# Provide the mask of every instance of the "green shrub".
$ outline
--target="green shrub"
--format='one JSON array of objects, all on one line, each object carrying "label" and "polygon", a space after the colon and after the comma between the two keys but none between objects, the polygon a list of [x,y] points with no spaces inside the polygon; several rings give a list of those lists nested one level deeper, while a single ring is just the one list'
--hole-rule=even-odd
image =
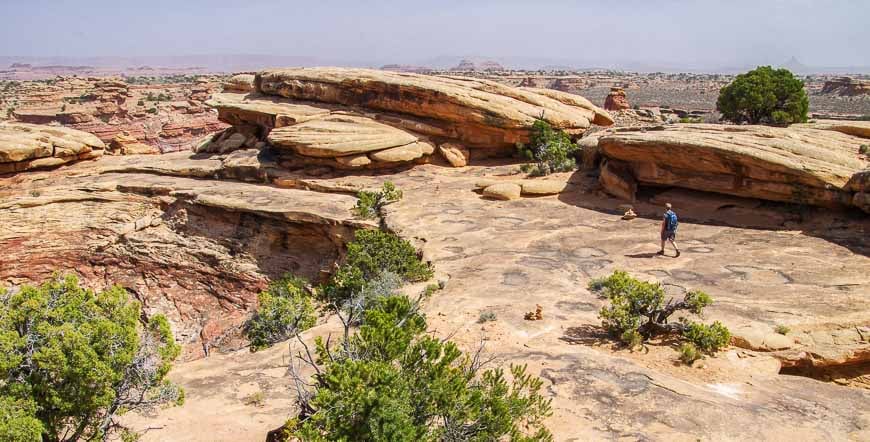
[{"label": "green shrub", "polygon": [[497,316],[496,313],[490,310],[488,310],[480,313],[477,323],[482,323],[491,322],[497,320]]},{"label": "green shrub", "polygon": [[295,332],[305,330],[313,326],[317,322],[311,298],[305,289],[305,280],[288,275],[270,284],[268,290],[258,294],[258,308],[253,317],[246,323],[245,333],[250,342],[250,350],[253,352],[267,348],[276,343],[290,338]]},{"label": "green shrub", "polygon": [[160,405],[183,402],[183,392],[165,378],[180,351],[180,346],[176,344],[165,316],[155,315],[143,324],[141,307],[119,285],[99,293],[79,287],[77,278],[70,276],[62,279],[57,277],[37,287],[25,285],[13,292],[0,289],[0,441],[62,440],[66,441],[101,440],[125,433],[125,429],[115,418],[120,412],[149,411]]},{"label": "green shrub", "polygon": [[428,298],[438,291],[442,289],[441,288],[440,284],[438,284],[432,283],[434,284],[429,284],[425,287],[423,295]]},{"label": "green shrub", "polygon": [[784,325],[780,324],[775,326],[775,332],[782,335],[786,335],[790,332],[790,328]]},{"label": "green shrub", "polygon": [[687,322],[687,326],[683,332],[683,337],[692,343],[700,352],[711,354],[716,352],[725,347],[729,344],[731,336],[729,330],[718,321],[714,321],[713,324],[709,325],[693,322]]},{"label": "green shrub", "polygon": [[520,143],[516,145],[520,154],[526,159],[535,162],[531,164],[525,164],[521,166],[521,170],[534,176],[545,175],[556,172],[570,171],[576,169],[576,162],[572,155],[579,149],[564,131],[552,128],[546,121],[538,119],[533,123],[529,146]]},{"label": "green shrub", "polygon": [[688,365],[692,365],[696,360],[702,359],[702,354],[698,350],[695,345],[689,342],[686,342],[681,344],[679,351],[680,355],[679,359],[683,362]]},{"label": "green shrub", "polygon": [[737,76],[733,82],[721,89],[717,102],[717,109],[721,112],[724,119],[737,123],[788,125],[786,124],[806,122],[809,105],[803,82],[786,69],[773,69],[767,65]]},{"label": "green shrub", "polygon": [[552,436],[542,423],[552,412],[551,401],[543,396],[541,380],[527,373],[525,366],[511,366],[510,382],[501,368],[482,370],[478,358],[464,355],[453,342],[426,335],[426,319],[406,296],[395,296],[382,299],[365,313],[363,324],[355,335],[345,332],[344,339],[331,347],[320,338],[316,340],[316,359],[302,354],[303,363],[316,367],[312,390],[292,364],[290,373],[296,379],[299,414],[286,423],[285,437],[307,441],[346,440],[381,440],[385,441],[442,440],[492,441],[499,440],[552,441]]},{"label": "green shrub", "polygon": [[859,148],[859,153],[865,155],[870,155],[870,145],[866,144],[862,144]]},{"label": "green shrub", "polygon": [[370,219],[375,218],[381,214],[382,208],[386,205],[400,200],[403,196],[402,191],[395,187],[392,182],[386,181],[382,186],[381,190],[373,192],[369,191],[362,191],[358,192],[358,199],[357,204],[353,210],[355,215],[365,219]]},{"label": "green shrub", "polygon": [[703,314],[703,309],[712,303],[710,296],[703,291],[693,290],[685,294],[682,300],[676,301],[672,299],[665,303],[665,294],[661,284],[637,280],[623,271],[616,271],[608,277],[593,280],[588,284],[591,291],[601,293],[611,302],[599,311],[599,316],[602,320],[602,325],[613,337],[618,339],[630,348],[634,348],[654,336],[668,334],[678,334],[695,345],[698,350],[705,352],[712,353],[727,345],[730,340],[730,333],[721,323],[715,322],[710,326],[681,319],[677,322],[668,322],[670,316],[679,311],[686,311],[698,315]]},{"label": "green shrub", "polygon": [[146,112],[150,114],[156,114],[158,113],[158,109],[155,107],[153,107],[146,110]]},{"label": "green shrub", "polygon": [[684,117],[679,119],[679,122],[684,124],[691,123],[700,123],[702,122],[702,118],[698,117]]},{"label": "green shrub", "polygon": [[354,241],[349,243],[345,261],[336,272],[324,291],[328,300],[335,302],[344,302],[363,289],[368,281],[378,277],[381,273],[390,272],[399,276],[402,280],[411,282],[424,281],[432,277],[433,271],[430,266],[420,260],[414,247],[407,241],[393,234],[379,230],[371,230],[363,229],[356,232]]},{"label": "green shrub", "polygon": [[145,104],[144,100],[140,99],[137,102],[137,106],[144,107],[145,105]]}]

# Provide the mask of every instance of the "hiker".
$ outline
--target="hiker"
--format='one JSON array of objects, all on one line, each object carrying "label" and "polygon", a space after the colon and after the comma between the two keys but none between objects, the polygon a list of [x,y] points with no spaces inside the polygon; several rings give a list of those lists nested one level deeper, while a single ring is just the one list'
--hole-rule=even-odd
[{"label": "hiker", "polygon": [[681,253],[675,242],[675,237],[678,224],[678,219],[669,202],[665,204],[666,209],[661,227],[661,249],[658,253],[658,255],[665,255],[665,245],[666,241],[670,241],[676,252],[675,257],[679,257]]}]

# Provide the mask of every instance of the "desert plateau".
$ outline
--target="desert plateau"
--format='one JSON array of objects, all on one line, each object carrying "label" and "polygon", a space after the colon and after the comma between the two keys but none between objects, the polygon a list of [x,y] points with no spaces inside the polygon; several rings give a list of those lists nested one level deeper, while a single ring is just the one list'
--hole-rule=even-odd
[{"label": "desert plateau", "polygon": [[[0,31],[0,395],[0,441],[744,441],[870,441],[870,66],[866,51],[868,6],[842,1],[799,8],[772,1],[697,4],[543,5],[413,2],[417,12],[382,5],[320,4],[291,12],[280,1],[246,6],[222,1],[179,6],[173,19],[133,5],[109,12],[96,3],[57,6],[15,1],[5,8],[9,29]],[[132,19],[126,34],[111,29],[97,39],[80,22],[25,42],[25,18],[38,13],[49,25],[83,13],[108,20]],[[702,31],[737,26],[747,31],[735,39]],[[814,22],[814,34],[783,43],[782,31],[796,34]],[[504,30],[513,23],[541,24],[547,29]],[[530,56],[529,38],[547,46]],[[221,27],[236,34],[218,44]]]}]

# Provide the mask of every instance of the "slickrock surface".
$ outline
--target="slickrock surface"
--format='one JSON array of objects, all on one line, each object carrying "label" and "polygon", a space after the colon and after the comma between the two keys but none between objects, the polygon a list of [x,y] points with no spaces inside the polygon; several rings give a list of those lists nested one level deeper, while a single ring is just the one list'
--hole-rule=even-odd
[{"label": "slickrock surface", "polygon": [[53,167],[74,161],[97,158],[102,155],[105,148],[103,142],[93,135],[85,132],[58,126],[50,126],[19,123],[0,123],[0,174],[11,173],[34,169]]},{"label": "slickrock surface", "polygon": [[828,131],[797,127],[787,128],[691,124],[679,124],[636,130],[618,130],[600,137],[598,145],[601,155],[612,161],[618,161],[626,165],[635,179],[642,184],[680,187],[769,200],[834,207],[850,206],[854,193],[845,187],[852,176],[869,165],[857,154],[863,139]]},{"label": "slickrock surface", "polygon": [[[393,181],[406,194],[403,200],[387,207],[386,226],[423,247],[424,257],[432,261],[446,286],[423,305],[435,336],[452,336],[465,350],[476,350],[479,339],[485,339],[485,351],[501,364],[524,363],[544,380],[546,394],[554,400],[555,415],[547,421],[558,440],[743,440],[747,439],[860,440],[870,438],[870,393],[860,385],[867,385],[870,311],[867,307],[870,221],[855,214],[808,208],[804,217],[779,205],[702,193],[663,196],[675,202],[682,221],[677,239],[684,253],[680,258],[656,256],[662,203],[641,198],[633,205],[640,218],[623,222],[618,200],[596,196],[594,179],[580,174],[556,174],[545,181],[561,182],[566,190],[559,195],[494,202],[473,191],[477,184],[519,180],[508,174],[514,166],[469,166],[459,169],[424,164],[402,172],[376,175],[309,174],[305,171],[287,172],[276,182],[299,188],[342,193],[360,188],[377,188],[385,180]],[[292,408],[286,367],[299,345],[288,342],[261,353],[240,352],[214,356],[177,367],[171,375],[187,389],[186,406],[162,410],[157,417],[129,417],[135,428],[165,426],[145,434],[145,440],[258,440],[285,421]],[[736,346],[690,367],[677,363],[677,345],[657,341],[634,353],[615,347],[601,328],[597,312],[606,302],[586,289],[589,280],[622,268],[641,278],[663,282],[670,296],[680,296],[688,290],[703,289],[716,300],[704,319],[722,321],[737,334]],[[335,317],[305,333],[308,340],[341,330]],[[265,407],[245,406],[243,397],[262,391]],[[743,209],[755,215],[755,228],[738,227]],[[543,321],[522,320],[539,303],[545,313]],[[481,325],[475,322],[482,311],[494,311],[498,320]],[[779,323],[792,328],[788,336],[774,334]],[[425,283],[404,290],[413,296]],[[837,381],[824,383],[804,376]],[[202,426],[215,429],[204,436]]]},{"label": "slickrock surface", "polygon": [[516,142],[528,142],[531,126],[538,117],[576,137],[582,135],[592,124],[609,125],[614,122],[607,113],[582,97],[561,92],[516,88],[489,81],[460,77],[444,77],[361,69],[333,68],[294,68],[262,71],[255,76],[253,89],[249,94],[234,93],[245,88],[235,85],[248,79],[235,77],[225,85],[226,93],[215,95],[207,104],[217,109],[220,120],[234,126],[223,134],[213,136],[214,145],[201,144],[195,149],[200,152],[227,152],[226,139],[228,134],[239,131],[248,137],[242,145],[250,147],[260,140],[284,152],[282,160],[288,169],[308,165],[322,165],[340,169],[366,169],[394,167],[401,164],[426,162],[436,150],[451,165],[461,167],[474,159],[513,154]]},{"label": "slickrock surface", "polygon": [[796,125],[794,126],[825,130],[835,131],[854,136],[870,139],[870,121],[831,120],[818,120],[814,122]]}]

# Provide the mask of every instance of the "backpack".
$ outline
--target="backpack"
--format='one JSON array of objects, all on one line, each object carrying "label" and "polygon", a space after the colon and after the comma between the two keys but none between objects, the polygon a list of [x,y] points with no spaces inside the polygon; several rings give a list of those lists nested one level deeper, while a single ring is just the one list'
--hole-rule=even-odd
[{"label": "backpack", "polygon": [[677,228],[678,224],[678,219],[676,214],[673,211],[669,210],[665,212],[666,226],[666,230],[671,232],[675,232]]}]

